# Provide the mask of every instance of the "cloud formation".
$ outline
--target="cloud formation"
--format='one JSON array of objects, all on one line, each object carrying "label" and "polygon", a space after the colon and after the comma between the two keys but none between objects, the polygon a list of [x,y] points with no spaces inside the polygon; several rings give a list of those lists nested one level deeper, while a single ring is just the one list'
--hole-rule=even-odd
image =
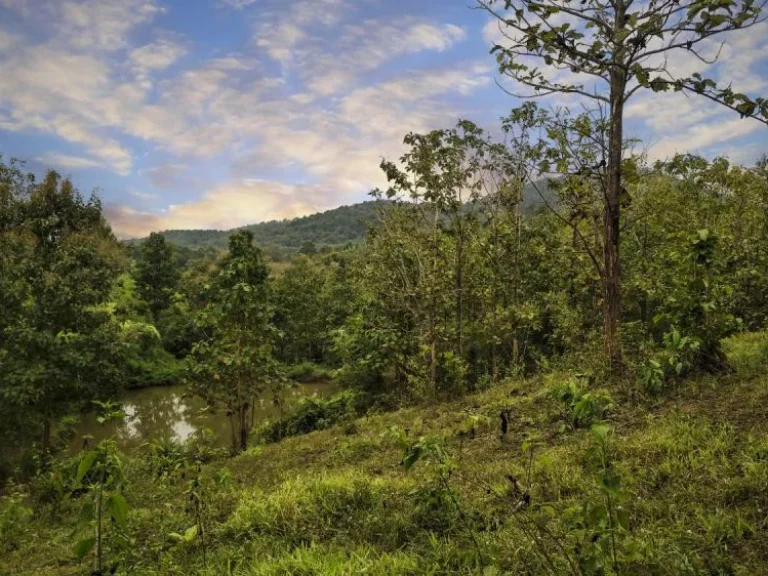
[{"label": "cloud formation", "polygon": [[[179,0],[39,0],[0,0],[0,47],[0,127],[11,139],[23,135],[40,143],[32,158],[45,165],[92,176],[104,191],[115,230],[122,236],[140,236],[159,228],[228,228],[257,221],[299,215],[362,199],[369,189],[385,184],[379,166],[382,157],[397,158],[403,153],[402,135],[454,124],[458,117],[493,121],[516,103],[493,86],[494,64],[487,54],[487,43],[498,40],[498,26],[489,24],[477,12],[421,9],[403,0],[208,0],[199,4],[205,26],[169,28],[186,5]],[[685,102],[659,107],[651,99],[638,98],[627,111],[637,130],[647,132],[663,155],[694,144],[708,150],[754,134],[729,116],[714,116],[710,109]],[[722,53],[755,90],[765,90],[765,76],[750,74],[768,52],[767,35],[750,35]],[[689,70],[698,65],[684,59],[675,64]],[[125,196],[109,197],[111,184]]]}]

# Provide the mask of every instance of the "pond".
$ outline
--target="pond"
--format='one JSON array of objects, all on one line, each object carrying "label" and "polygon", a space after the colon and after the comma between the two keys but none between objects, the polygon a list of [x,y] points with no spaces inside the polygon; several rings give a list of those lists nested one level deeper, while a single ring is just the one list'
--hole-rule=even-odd
[{"label": "pond", "polygon": [[[163,438],[178,441],[185,441],[201,428],[208,428],[214,433],[217,446],[228,446],[231,438],[229,421],[223,411],[212,414],[204,413],[205,403],[200,398],[189,396],[187,386],[175,386],[147,388],[127,391],[121,401],[125,417],[122,421],[114,421],[101,425],[96,420],[97,415],[93,413],[85,414],[76,428],[76,433],[70,444],[70,452],[75,453],[82,449],[84,436],[88,435],[93,437],[92,443],[107,437],[115,437],[121,449],[133,449],[150,440]],[[331,380],[294,385],[285,394],[284,411],[296,405],[301,398],[314,396],[325,397],[337,392],[337,384]],[[273,404],[271,398],[262,398],[256,404],[255,419],[256,425],[267,419],[273,420],[279,416],[279,408]]]}]

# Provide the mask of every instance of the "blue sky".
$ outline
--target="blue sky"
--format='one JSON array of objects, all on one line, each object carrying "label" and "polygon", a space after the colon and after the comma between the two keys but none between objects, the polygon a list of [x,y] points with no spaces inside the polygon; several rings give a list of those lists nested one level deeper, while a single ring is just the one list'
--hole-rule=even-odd
[{"label": "blue sky", "polygon": [[[71,176],[82,191],[98,188],[115,231],[121,237],[142,236],[153,230],[173,228],[227,228],[266,220],[297,216],[365,199],[369,189],[384,184],[378,165],[382,157],[395,158],[402,152],[402,138],[406,132],[451,126],[461,116],[492,129],[517,102],[498,88],[489,48],[499,37],[498,27],[465,0],[0,0],[0,155],[25,159],[28,169],[41,174],[48,166]],[[629,104],[629,133],[642,138],[652,159],[684,151],[727,155],[737,162],[750,163],[768,150],[768,129],[753,120],[742,120],[706,101],[675,95],[642,95]],[[718,64],[709,67],[685,54],[669,63],[683,74],[701,70],[719,79],[733,78],[735,88],[756,95],[768,93],[768,27],[763,25],[727,40]],[[550,104],[577,104],[557,99]]]}]

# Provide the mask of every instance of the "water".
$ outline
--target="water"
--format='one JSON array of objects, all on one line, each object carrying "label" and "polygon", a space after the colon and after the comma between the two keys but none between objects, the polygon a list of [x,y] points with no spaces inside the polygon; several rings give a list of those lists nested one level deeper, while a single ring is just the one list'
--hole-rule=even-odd
[{"label": "water", "polygon": [[[83,447],[83,436],[92,435],[91,444],[107,437],[115,437],[120,447],[128,450],[133,449],[150,440],[164,438],[180,441],[188,440],[197,430],[204,427],[213,431],[218,445],[229,446],[231,434],[229,421],[223,411],[212,414],[202,413],[205,403],[200,399],[189,395],[185,386],[173,386],[138,389],[126,392],[122,400],[125,417],[122,421],[114,421],[101,425],[96,420],[97,415],[92,413],[84,415],[76,428],[76,434],[70,444],[70,452],[77,452]],[[329,396],[337,390],[337,384],[331,380],[297,385],[286,392],[284,410],[289,410],[301,398],[315,395],[320,397]],[[273,420],[279,417],[279,408],[272,403],[271,398],[263,398],[258,401],[255,412],[255,422],[257,426],[266,419]]]}]

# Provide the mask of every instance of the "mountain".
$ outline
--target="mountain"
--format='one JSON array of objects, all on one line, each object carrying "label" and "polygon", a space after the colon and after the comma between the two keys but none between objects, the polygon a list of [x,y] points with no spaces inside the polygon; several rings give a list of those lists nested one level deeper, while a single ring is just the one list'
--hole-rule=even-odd
[{"label": "mountain", "polygon": [[[242,229],[250,230],[254,235],[255,243],[263,248],[275,259],[280,259],[289,254],[297,251],[306,243],[313,243],[317,249],[361,242],[364,238],[368,225],[375,221],[377,210],[388,201],[367,201],[358,204],[348,205],[303,217],[259,223],[230,230],[168,230],[162,232],[168,241],[178,246],[190,249],[211,248],[218,250],[226,250],[228,238],[234,231]],[[545,183],[539,183],[540,195],[532,185],[527,185],[524,194],[523,212],[533,214],[544,208],[541,195],[550,203],[554,202],[553,193]],[[126,244],[135,245],[142,240],[130,240]]]},{"label": "mountain", "polygon": [[361,241],[364,237],[366,226],[375,220],[377,207],[382,203],[375,201],[366,201],[358,204],[343,206],[323,212],[297,218],[259,223],[231,230],[168,230],[162,232],[168,241],[185,248],[196,249],[210,247],[217,249],[226,249],[228,237],[235,231],[245,229],[253,233],[256,244],[262,247],[295,252],[305,243],[312,243],[318,248],[326,246],[338,246]]}]

